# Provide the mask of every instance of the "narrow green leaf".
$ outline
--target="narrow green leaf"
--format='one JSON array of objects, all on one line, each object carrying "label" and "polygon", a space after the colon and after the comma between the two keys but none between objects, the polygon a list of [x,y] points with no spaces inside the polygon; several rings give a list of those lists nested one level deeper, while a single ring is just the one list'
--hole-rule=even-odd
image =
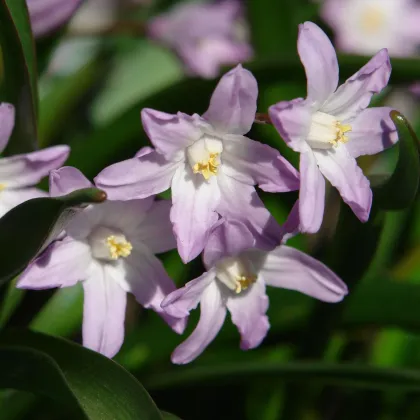
[{"label": "narrow green leaf", "polygon": [[31,29],[25,0],[0,0],[0,58],[2,62],[0,74],[0,97],[1,101],[12,103],[16,109],[16,118],[15,129],[4,154],[13,154],[33,151],[37,146],[37,125],[36,127],[38,101],[37,84],[36,59]]},{"label": "narrow green leaf", "polygon": [[65,405],[64,410],[72,409],[76,417],[70,417],[94,420],[162,420],[162,415],[148,394],[138,381],[128,372],[111,360],[99,354],[78,345],[65,340],[33,332],[16,330],[6,332],[0,335],[0,386],[4,388],[12,388],[49,396]]},{"label": "narrow green leaf", "polygon": [[90,203],[98,203],[106,200],[106,194],[102,191],[95,188],[89,188],[73,192],[65,196],[53,198],[37,198],[26,201],[5,214],[0,220],[0,248],[9,252],[0,253],[0,284],[11,279],[21,272],[27,265],[58,233],[62,231],[65,225],[80,208]]},{"label": "narrow green leaf", "polygon": [[387,210],[398,210],[403,209],[411,205],[414,200],[418,190],[420,173],[419,148],[419,142],[412,128],[406,118],[397,111],[393,110],[390,115],[398,131],[399,140],[397,144],[399,149],[399,158],[394,172],[390,178],[383,184],[374,188],[374,199],[381,208]]},{"label": "narrow green leaf", "polygon": [[181,420],[180,418],[172,414],[167,412],[161,411],[162,416],[164,420]]}]

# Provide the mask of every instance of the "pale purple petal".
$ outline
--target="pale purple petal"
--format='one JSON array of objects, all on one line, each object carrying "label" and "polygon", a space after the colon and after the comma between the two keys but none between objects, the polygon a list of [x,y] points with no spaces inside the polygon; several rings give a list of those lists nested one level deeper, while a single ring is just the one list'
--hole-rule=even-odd
[{"label": "pale purple petal", "polygon": [[231,134],[245,134],[250,130],[255,118],[257,106],[258,87],[257,82],[251,72],[238,65],[221,78],[211,98],[209,107],[203,117],[211,123],[215,128],[219,132]]},{"label": "pale purple petal", "polygon": [[318,110],[336,89],[338,84],[339,74],[337,58],[335,50],[331,42],[325,33],[315,24],[311,22],[306,22],[303,24],[299,25],[298,48],[299,55],[305,69],[307,80],[307,101],[312,104],[314,110]]},{"label": "pale purple petal", "polygon": [[153,152],[154,152],[154,149],[152,147],[148,146],[143,146],[135,155],[135,157],[141,157]]},{"label": "pale purple petal", "polygon": [[220,197],[219,188],[215,177],[210,178],[208,182],[204,180],[201,176],[194,176],[188,164],[177,170],[172,182],[172,205],[170,216],[177,242],[178,251],[185,264],[195,258],[203,249],[211,229],[218,219],[218,215],[215,211],[219,203]]},{"label": "pale purple petal", "polygon": [[218,182],[220,189],[221,197],[217,210],[221,216],[227,219],[235,219],[245,224],[257,240],[255,246],[262,249],[272,249],[280,243],[282,234],[281,228],[266,208],[256,192],[254,187],[239,182],[222,173],[218,175]]},{"label": "pale purple petal", "polygon": [[372,202],[372,193],[369,182],[357,164],[356,160],[350,155],[344,145],[340,145],[328,151],[314,151],[317,163],[319,168],[322,173],[339,192],[344,201],[349,205],[357,217],[364,223],[368,220]]},{"label": "pale purple petal", "polygon": [[309,149],[306,139],[310,129],[312,114],[309,103],[300,97],[291,101],[284,101],[270,107],[269,110],[270,119],[282,138],[290,148],[297,152],[303,152]]},{"label": "pale purple petal", "polygon": [[281,227],[282,233],[283,231],[282,238],[282,244],[286,243],[288,239],[298,234],[302,231],[301,227],[300,218],[300,204],[298,199],[293,206],[285,222]]},{"label": "pale purple petal", "polygon": [[74,240],[66,236],[63,240],[56,241],[49,245],[44,252],[29,265],[19,278],[17,285],[18,288],[27,289],[45,289],[59,287],[67,287],[72,286],[79,281],[86,279],[91,259],[91,255],[88,245]]},{"label": "pale purple petal", "polygon": [[84,346],[111,358],[119,351],[124,340],[124,325],[126,305],[126,293],[110,274],[107,270],[106,265],[102,266],[97,262],[91,272],[89,278],[83,282],[84,292],[83,325],[83,342]]},{"label": "pale purple petal", "polygon": [[307,295],[326,302],[336,302],[341,301],[348,291],[347,287],[341,279],[325,265],[312,257],[296,249],[283,245],[268,253],[264,253],[257,251],[252,251],[252,259],[259,260],[261,265],[260,272],[261,276],[267,285],[298,291]]},{"label": "pale purple petal", "polygon": [[204,249],[203,260],[206,267],[211,267],[219,260],[225,257],[236,256],[246,249],[252,248],[255,244],[255,239],[247,227],[242,223],[237,220],[229,220],[221,219],[220,223],[213,228],[206,245]]},{"label": "pale purple petal", "polygon": [[158,152],[165,156],[169,160],[180,160],[183,156],[184,149],[200,138],[202,134],[202,128],[206,123],[197,115],[190,116],[179,112],[175,115],[146,108],[141,111],[141,116],[143,127],[152,143]]},{"label": "pale purple petal", "polygon": [[17,155],[10,157],[0,159],[0,182],[6,184],[7,188],[31,186],[37,184],[43,177],[48,175],[50,171],[59,167],[64,163],[68,156],[70,151],[69,147],[64,145],[51,147],[26,154]]},{"label": "pale purple petal", "polygon": [[231,296],[227,299],[227,307],[231,314],[232,321],[237,327],[241,335],[241,349],[246,350],[258,347],[266,335],[270,326],[266,314],[269,304],[268,298],[265,292],[265,285],[263,279],[258,279],[249,289],[244,291],[237,295]]},{"label": "pale purple petal", "polygon": [[122,287],[128,292],[134,294],[135,298],[143,307],[154,310],[162,317],[175,332],[182,333],[186,324],[186,319],[175,318],[169,315],[161,308],[161,304],[164,298],[176,289],[175,285],[166,272],[161,261],[145,248],[134,244],[132,254],[124,260],[125,272],[125,278],[121,282]]},{"label": "pale purple petal", "polygon": [[243,183],[250,185],[257,185],[263,190],[269,192],[284,192],[293,191],[299,189],[299,174],[291,164],[285,159],[280,154],[277,150],[265,144],[254,141],[242,136],[231,136],[224,138],[223,161],[223,169],[226,174]]},{"label": "pale purple petal", "polygon": [[224,322],[226,314],[226,306],[220,291],[216,282],[211,282],[205,290],[202,295],[200,303],[200,319],[195,329],[187,339],[174,350],[171,357],[172,362],[176,364],[185,364],[190,362],[200,355],[216,336]]},{"label": "pale purple petal", "polygon": [[363,110],[369,105],[372,95],[381,91],[388,83],[391,72],[391,66],[389,56],[387,50],[383,49],[376,54],[368,63],[352,76],[342,85],[336,91],[322,108],[321,111],[332,115],[342,122],[347,122],[353,119]]},{"label": "pale purple petal", "polygon": [[13,105],[6,103],[0,103],[0,154],[4,150],[7,144],[12,133],[14,127],[15,117],[15,109]]},{"label": "pale purple petal", "polygon": [[348,133],[349,142],[345,145],[347,150],[352,157],[356,158],[362,155],[370,155],[378,153],[395,144],[398,140],[398,134],[395,125],[390,117],[391,108],[387,107],[380,107],[378,108],[369,108],[361,112],[352,123],[352,131]]},{"label": "pale purple petal", "polygon": [[169,215],[172,203],[168,200],[162,200],[160,201],[155,201],[144,219],[136,230],[135,236],[145,244],[154,254],[166,252],[177,247],[176,240],[172,228]]},{"label": "pale purple petal", "polygon": [[129,200],[137,198],[143,198],[163,192],[169,188],[175,172],[180,163],[176,162],[168,161],[160,154],[155,151],[146,154],[111,165],[100,172],[94,180],[97,187],[103,189],[107,192],[108,199],[113,200]]},{"label": "pale purple petal", "polygon": [[50,196],[54,197],[68,194],[76,190],[93,187],[92,183],[77,169],[73,167],[67,166],[50,172],[49,183],[49,188]]},{"label": "pale purple petal", "polygon": [[302,232],[313,233],[318,231],[322,223],[325,204],[325,181],[319,169],[318,168],[316,159],[312,151],[309,151],[300,155],[300,164],[301,186],[299,194],[299,211],[301,227]]},{"label": "pale purple petal", "polygon": [[200,301],[205,289],[215,280],[215,273],[213,269],[204,273],[199,277],[189,282],[183,287],[172,292],[164,299],[161,305],[165,312],[174,317],[182,318],[187,317],[192,309],[195,309]]}]

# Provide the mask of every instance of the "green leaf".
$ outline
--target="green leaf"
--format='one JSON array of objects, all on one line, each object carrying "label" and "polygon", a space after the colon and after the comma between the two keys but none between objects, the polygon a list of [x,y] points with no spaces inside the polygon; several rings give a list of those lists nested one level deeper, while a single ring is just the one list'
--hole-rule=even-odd
[{"label": "green leaf", "polygon": [[44,395],[56,400],[64,405],[63,410],[73,410],[74,415],[70,418],[79,418],[93,420],[162,420],[163,417],[148,394],[138,381],[128,372],[111,360],[99,354],[78,345],[62,339],[28,331],[13,331],[0,334],[0,386],[4,388],[12,388]]},{"label": "green leaf", "polygon": [[15,128],[5,152],[7,155],[33,151],[37,145],[37,125],[36,127],[38,101],[36,59],[31,29],[25,0],[0,0],[0,97],[1,101],[12,103],[16,109],[16,119]]},{"label": "green leaf", "polygon": [[398,210],[406,208],[412,204],[418,191],[420,172],[419,149],[419,142],[412,128],[406,118],[397,111],[393,110],[390,115],[398,131],[399,140],[397,144],[399,149],[399,156],[396,168],[391,177],[383,184],[374,188],[374,199],[380,208],[387,210]]},{"label": "green leaf", "polygon": [[0,249],[8,251],[0,253],[0,284],[11,279],[21,272],[36,255],[41,252],[51,239],[61,232],[68,221],[80,208],[90,203],[98,203],[106,200],[106,194],[102,191],[95,188],[88,188],[72,192],[65,196],[53,198],[37,198],[29,200],[17,206],[3,216],[0,220]]},{"label": "green leaf", "polygon": [[164,420],[181,420],[180,418],[170,413],[169,413],[162,411],[161,412],[162,416]]}]

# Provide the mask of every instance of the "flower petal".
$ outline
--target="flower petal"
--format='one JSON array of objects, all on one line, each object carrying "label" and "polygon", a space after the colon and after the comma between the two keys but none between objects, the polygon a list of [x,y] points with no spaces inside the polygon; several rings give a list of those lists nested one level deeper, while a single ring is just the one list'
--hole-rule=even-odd
[{"label": "flower petal", "polygon": [[19,278],[17,285],[18,288],[27,289],[45,289],[59,287],[67,287],[72,286],[79,281],[86,279],[89,266],[91,262],[91,255],[88,245],[74,240],[66,236],[63,240],[56,241],[49,245],[44,252],[29,265]]},{"label": "flower petal", "polygon": [[143,307],[154,310],[162,317],[175,332],[182,333],[186,324],[186,319],[175,318],[167,314],[161,307],[161,303],[165,297],[176,289],[175,285],[166,272],[161,261],[152,254],[146,247],[140,248],[136,246],[129,257],[124,260],[125,274],[125,278],[120,280],[121,286],[128,292],[134,294],[135,298]]},{"label": "flower petal", "polygon": [[40,189],[31,187],[33,188],[4,189],[6,190],[1,191],[0,198],[0,218],[7,212],[18,205],[30,199],[41,197],[48,197],[48,193]]},{"label": "flower petal", "polygon": [[326,266],[317,260],[299,250],[283,245],[268,253],[264,253],[257,251],[253,251],[252,259],[258,259],[259,255],[261,267],[260,274],[264,280],[268,285],[298,291],[307,295],[326,302],[336,302],[341,301],[348,292],[347,286],[339,277]]},{"label": "flower petal", "polygon": [[349,141],[346,145],[347,150],[352,157],[356,158],[362,155],[370,155],[378,153],[395,144],[398,140],[398,134],[395,126],[390,117],[391,108],[387,107],[380,107],[378,108],[369,108],[361,112],[352,123],[352,131],[348,133]]},{"label": "flower petal", "polygon": [[202,295],[200,303],[200,319],[197,326],[190,336],[173,351],[171,358],[172,362],[176,364],[185,364],[190,362],[200,355],[215,337],[221,328],[224,322],[226,314],[226,307],[220,291],[216,282],[211,282],[205,290]]},{"label": "flower petal", "polygon": [[26,154],[17,155],[10,157],[0,159],[0,182],[6,184],[7,188],[31,186],[37,184],[43,177],[48,175],[50,171],[59,167],[64,163],[68,156],[70,151],[69,147],[64,145],[51,147]]},{"label": "flower petal", "polygon": [[211,123],[218,132],[229,134],[245,134],[250,130],[254,121],[257,107],[258,87],[256,79],[251,72],[238,65],[223,76],[216,87],[211,98],[209,107],[203,117]]},{"label": "flower petal", "polygon": [[258,195],[254,187],[239,182],[222,173],[218,177],[218,182],[220,189],[221,197],[217,210],[221,216],[227,219],[235,219],[245,224],[254,236],[256,240],[255,246],[262,249],[272,249],[280,243],[282,232],[280,227],[276,221],[265,207]]},{"label": "flower petal", "polygon": [[268,192],[284,192],[293,191],[299,189],[299,174],[291,164],[285,159],[280,154],[277,150],[267,145],[249,139],[243,136],[230,136],[224,138],[223,161],[223,169],[225,173],[243,183],[250,185],[258,184],[261,189]]},{"label": "flower petal", "polygon": [[307,80],[307,99],[312,105],[314,110],[318,110],[336,89],[338,84],[339,74],[337,56],[334,48],[331,42],[325,33],[315,24],[311,22],[306,22],[303,24],[299,25],[298,46],[298,52],[305,69]]},{"label": "flower petal", "polygon": [[218,219],[218,215],[215,211],[220,199],[220,194],[216,177],[213,177],[207,182],[199,176],[195,176],[189,166],[183,165],[176,172],[172,182],[172,205],[170,216],[177,242],[178,250],[182,260],[186,263],[190,261],[200,254],[204,247],[211,229]]},{"label": "flower petal", "polygon": [[369,182],[357,164],[356,160],[348,153],[345,145],[341,145],[328,151],[314,151],[315,157],[319,168],[322,173],[339,192],[344,201],[349,205],[357,217],[364,223],[368,220],[372,202],[372,193]]},{"label": "flower petal", "polygon": [[169,315],[180,318],[187,317],[192,309],[195,309],[200,301],[205,289],[215,280],[215,273],[213,269],[204,273],[197,278],[189,282],[183,287],[174,291],[168,295],[166,297],[161,304],[161,306]]},{"label": "flower petal", "polygon": [[68,194],[76,190],[80,189],[89,188],[93,186],[91,182],[83,175],[81,171],[73,167],[67,166],[54,170],[50,171],[49,184],[49,188],[50,196],[54,197]]},{"label": "flower petal", "polygon": [[321,173],[318,168],[316,159],[312,151],[309,151],[301,154],[300,159],[301,186],[299,194],[299,211],[301,227],[302,232],[314,233],[318,231],[322,223],[325,204],[325,181]]},{"label": "flower petal", "polygon": [[284,101],[270,107],[269,110],[270,119],[283,139],[290,148],[297,152],[303,152],[309,149],[306,139],[310,129],[312,114],[309,102],[308,102],[301,98],[298,98],[291,101]]},{"label": "flower petal", "polygon": [[376,54],[371,60],[356,73],[352,76],[342,85],[337,90],[323,106],[321,111],[333,115],[342,122],[347,122],[353,119],[363,110],[369,105],[372,95],[381,91],[388,83],[391,72],[391,66],[389,56],[387,50],[383,49]]},{"label": "flower petal", "polygon": [[241,349],[246,350],[258,347],[266,335],[270,326],[266,314],[269,304],[268,298],[265,291],[265,285],[263,279],[259,279],[249,289],[227,299],[227,307],[231,314],[232,321],[237,327],[241,335]]},{"label": "flower petal", "polygon": [[83,327],[83,345],[104,355],[111,358],[119,351],[124,340],[124,325],[126,305],[126,293],[114,279],[105,266],[96,263],[91,272],[89,279],[83,282],[84,292]]},{"label": "flower petal", "polygon": [[106,190],[109,200],[128,200],[138,198],[143,198],[163,192],[169,188],[175,172],[180,163],[166,160],[162,155],[155,151],[146,154],[111,165],[100,172],[94,180],[97,187]]},{"label": "flower petal", "polygon": [[180,156],[186,148],[201,137],[203,125],[208,125],[197,115],[190,116],[179,112],[175,115],[162,112],[146,108],[141,111],[141,117],[143,126],[146,133],[158,152],[165,156],[165,158],[171,160],[176,159],[180,160]]},{"label": "flower petal", "polygon": [[301,227],[300,218],[300,208],[299,210],[300,204],[298,199],[293,206],[285,222],[281,227],[283,233],[282,238],[282,244],[286,243],[289,239],[298,234],[302,231]]},{"label": "flower petal", "polygon": [[15,109],[13,105],[6,103],[1,103],[0,106],[0,154],[4,150],[7,144],[12,133],[14,127],[15,117]]},{"label": "flower petal", "polygon": [[203,256],[203,260],[206,267],[212,267],[216,262],[225,257],[235,256],[247,249],[252,248],[255,244],[255,238],[246,226],[237,220],[231,220],[221,219],[218,225],[214,227],[205,246]]}]

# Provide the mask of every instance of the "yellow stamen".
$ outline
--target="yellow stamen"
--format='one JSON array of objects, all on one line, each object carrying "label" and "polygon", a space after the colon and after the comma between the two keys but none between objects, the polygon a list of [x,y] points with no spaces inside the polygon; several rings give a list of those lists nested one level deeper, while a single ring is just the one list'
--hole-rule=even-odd
[{"label": "yellow stamen", "polygon": [[257,276],[252,275],[248,276],[245,276],[241,275],[243,276],[238,276],[236,280],[236,287],[235,291],[238,295],[242,290],[245,290],[250,286],[257,280]]},{"label": "yellow stamen", "polygon": [[217,175],[217,169],[220,164],[220,163],[217,159],[219,155],[218,153],[211,153],[208,161],[206,162],[202,161],[197,163],[193,166],[193,172],[196,173],[201,173],[206,180],[208,180],[211,176],[216,175]]},{"label": "yellow stamen", "polygon": [[128,257],[131,253],[133,247],[132,246],[130,242],[125,240],[121,240],[117,238],[113,235],[112,235],[108,237],[107,236],[106,243],[109,248],[110,256],[110,257],[115,260],[116,260],[120,257]]},{"label": "yellow stamen", "polygon": [[351,125],[347,124],[343,125],[337,121],[336,126],[336,139],[331,141],[330,143],[335,147],[337,147],[339,143],[343,143],[343,144],[348,142],[348,136],[345,136],[345,132],[346,133],[352,130],[352,129]]},{"label": "yellow stamen", "polygon": [[6,184],[0,184],[0,192],[4,190],[6,188]]},{"label": "yellow stamen", "polygon": [[363,31],[370,34],[377,32],[385,23],[386,17],[385,13],[378,7],[368,7],[361,17],[360,25]]}]

